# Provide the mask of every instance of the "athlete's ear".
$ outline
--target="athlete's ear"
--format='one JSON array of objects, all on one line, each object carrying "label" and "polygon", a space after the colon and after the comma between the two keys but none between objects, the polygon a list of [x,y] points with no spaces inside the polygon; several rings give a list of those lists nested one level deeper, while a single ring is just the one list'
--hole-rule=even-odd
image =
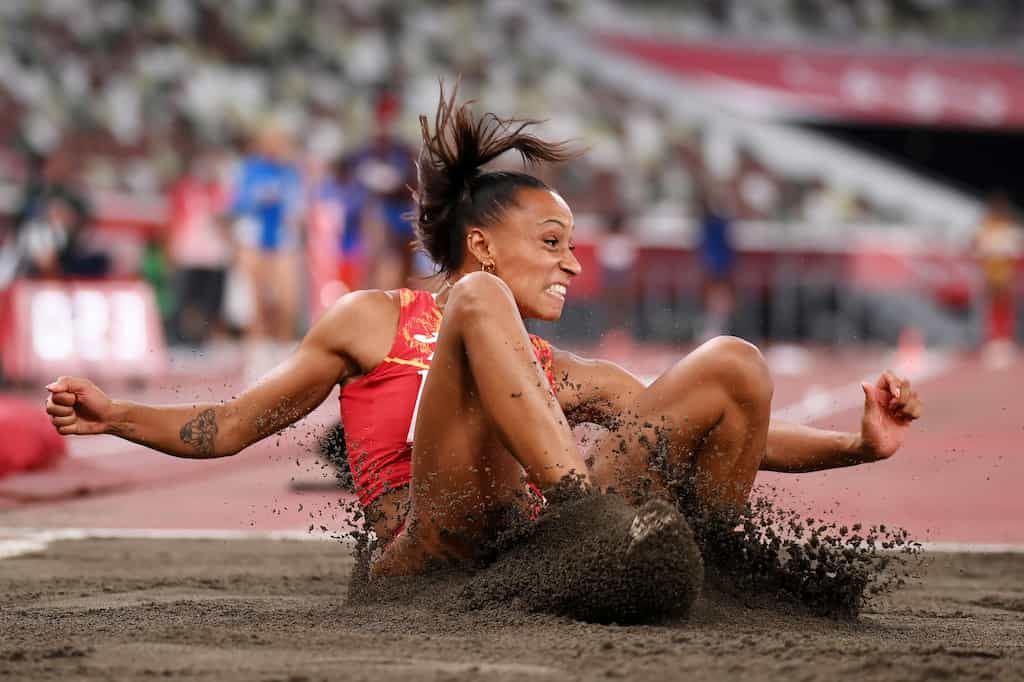
[{"label": "athlete's ear", "polygon": [[466,237],[466,244],[469,255],[481,264],[489,263],[493,264],[494,260],[493,252],[490,237],[486,231],[478,227],[468,227]]}]

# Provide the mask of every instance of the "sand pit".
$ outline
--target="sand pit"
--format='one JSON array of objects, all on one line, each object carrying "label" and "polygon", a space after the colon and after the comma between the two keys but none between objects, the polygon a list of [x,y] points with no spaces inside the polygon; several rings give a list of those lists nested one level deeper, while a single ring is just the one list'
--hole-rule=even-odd
[{"label": "sand pit", "polygon": [[59,679],[198,678],[215,680],[428,679],[688,679],[855,679],[859,680],[1018,679],[1024,666],[1024,555],[935,555],[927,559],[920,578],[899,591],[869,603],[856,622],[749,607],[738,601],[699,598],[686,623],[634,626],[584,624],[555,616],[506,610],[493,605],[476,612],[437,612],[421,607],[396,604],[350,605],[345,598],[353,560],[339,543],[274,540],[83,540],[60,542],[34,553],[0,561],[0,679]]}]

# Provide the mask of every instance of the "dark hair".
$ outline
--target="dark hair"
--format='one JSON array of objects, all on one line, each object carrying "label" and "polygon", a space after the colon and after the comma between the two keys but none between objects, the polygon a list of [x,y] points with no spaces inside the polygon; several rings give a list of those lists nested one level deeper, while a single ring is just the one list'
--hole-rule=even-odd
[{"label": "dark hair", "polygon": [[466,226],[488,226],[494,224],[510,206],[516,205],[516,194],[520,188],[547,189],[547,184],[527,173],[502,171],[482,172],[479,168],[509,150],[517,150],[525,162],[532,164],[543,162],[554,163],[565,161],[579,155],[568,149],[565,142],[548,142],[524,131],[541,121],[530,119],[503,119],[490,112],[475,119],[470,108],[472,100],[456,107],[457,83],[450,98],[446,98],[442,82],[433,135],[429,130],[427,116],[420,115],[423,143],[417,161],[417,186],[412,193],[416,203],[415,224],[418,247],[430,256],[441,273],[451,274],[462,265]]}]

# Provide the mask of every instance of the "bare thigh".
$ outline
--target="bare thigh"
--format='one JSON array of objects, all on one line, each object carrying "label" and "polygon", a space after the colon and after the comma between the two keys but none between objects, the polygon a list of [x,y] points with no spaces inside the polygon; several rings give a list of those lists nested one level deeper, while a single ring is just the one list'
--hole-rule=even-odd
[{"label": "bare thigh", "polygon": [[637,502],[651,495],[688,495],[705,508],[737,509],[746,501],[766,447],[772,390],[771,381],[758,351],[743,341],[724,338],[701,347],[675,365],[639,395],[614,426],[594,446],[590,460],[596,485],[616,488]]},{"label": "bare thigh", "polygon": [[435,368],[443,367],[443,371],[430,371],[426,378],[418,413],[413,450],[410,519],[417,522],[427,541],[440,542],[443,534],[449,551],[466,554],[473,544],[494,531],[495,514],[511,506],[526,509],[527,473],[505,446],[485,410],[464,353],[454,344],[439,344],[431,365]]}]

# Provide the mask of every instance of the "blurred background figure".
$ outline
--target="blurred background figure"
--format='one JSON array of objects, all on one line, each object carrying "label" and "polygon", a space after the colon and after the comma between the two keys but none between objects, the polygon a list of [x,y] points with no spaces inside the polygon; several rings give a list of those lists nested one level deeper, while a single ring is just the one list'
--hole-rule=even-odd
[{"label": "blurred background figure", "polygon": [[636,291],[635,285],[637,248],[634,237],[629,233],[625,217],[622,212],[616,211],[606,215],[602,234],[597,238],[596,257],[601,269],[600,280],[607,312],[607,329],[603,343],[605,347],[622,347],[615,350],[623,351],[632,344],[635,325]]},{"label": "blurred background figure", "polygon": [[732,223],[723,192],[706,179],[699,187],[697,200],[698,206],[699,238],[698,251],[703,280],[702,290],[703,298],[703,323],[698,339],[705,340],[730,332],[732,316],[735,308],[734,275],[737,259],[732,233]]},{"label": "blurred background figure", "polygon": [[349,163],[346,158],[340,157],[332,161],[325,161],[318,178],[312,183],[306,221],[306,256],[309,274],[310,322],[314,321],[341,296],[361,287],[362,277],[357,250],[358,243],[348,244],[353,237],[358,237],[357,223],[360,203],[350,179]]},{"label": "blurred background figure", "polygon": [[370,140],[356,151],[350,161],[352,175],[355,185],[351,193],[358,207],[358,236],[347,244],[350,257],[355,243],[359,245],[357,257],[364,272],[357,288],[393,289],[407,285],[412,274],[413,254],[410,244],[414,236],[409,215],[413,207],[409,188],[416,183],[412,147],[394,135],[394,126],[399,104],[394,94],[386,92],[378,96],[375,108],[375,129]]},{"label": "blurred background figure", "polygon": [[172,341],[200,347],[212,336],[222,338],[226,331],[221,317],[227,273],[234,259],[234,246],[225,212],[227,206],[228,188],[219,165],[219,153],[213,149],[198,146],[189,149],[183,155],[184,174],[169,187],[168,206],[167,252],[174,271],[175,312],[172,327]]},{"label": "blurred background figure", "polygon": [[1009,199],[1003,192],[991,195],[974,241],[974,251],[979,263],[985,289],[985,302],[983,334],[983,350],[986,361],[995,366],[1005,366],[1012,361],[1016,335],[1016,303],[1014,292],[1016,281],[1017,260],[1021,253],[1021,240],[1020,227],[1015,220]]},{"label": "blurred background figure", "polygon": [[38,278],[67,278],[100,277],[106,274],[109,268],[107,255],[91,247],[90,232],[92,216],[88,200],[76,181],[73,159],[69,150],[60,150],[45,158],[37,157],[30,158],[30,173],[14,218],[17,249],[20,259],[19,271],[26,276]]},{"label": "blurred background figure", "polygon": [[353,178],[354,159],[347,155],[340,157],[333,162],[319,189],[314,210],[319,218],[330,223],[329,229],[335,240],[334,248],[337,255],[336,278],[343,286],[346,292],[366,288],[367,274],[367,260],[362,240],[361,219],[367,200],[367,193],[364,187]]},{"label": "blurred background figure", "polygon": [[296,339],[300,289],[299,248],[303,187],[299,170],[294,161],[291,137],[279,121],[267,120],[258,128],[250,152],[240,163],[228,214],[234,219],[234,231],[238,246],[237,266],[243,276],[250,303],[248,318],[245,322],[245,332],[258,374],[273,364],[281,353],[278,349]]}]

